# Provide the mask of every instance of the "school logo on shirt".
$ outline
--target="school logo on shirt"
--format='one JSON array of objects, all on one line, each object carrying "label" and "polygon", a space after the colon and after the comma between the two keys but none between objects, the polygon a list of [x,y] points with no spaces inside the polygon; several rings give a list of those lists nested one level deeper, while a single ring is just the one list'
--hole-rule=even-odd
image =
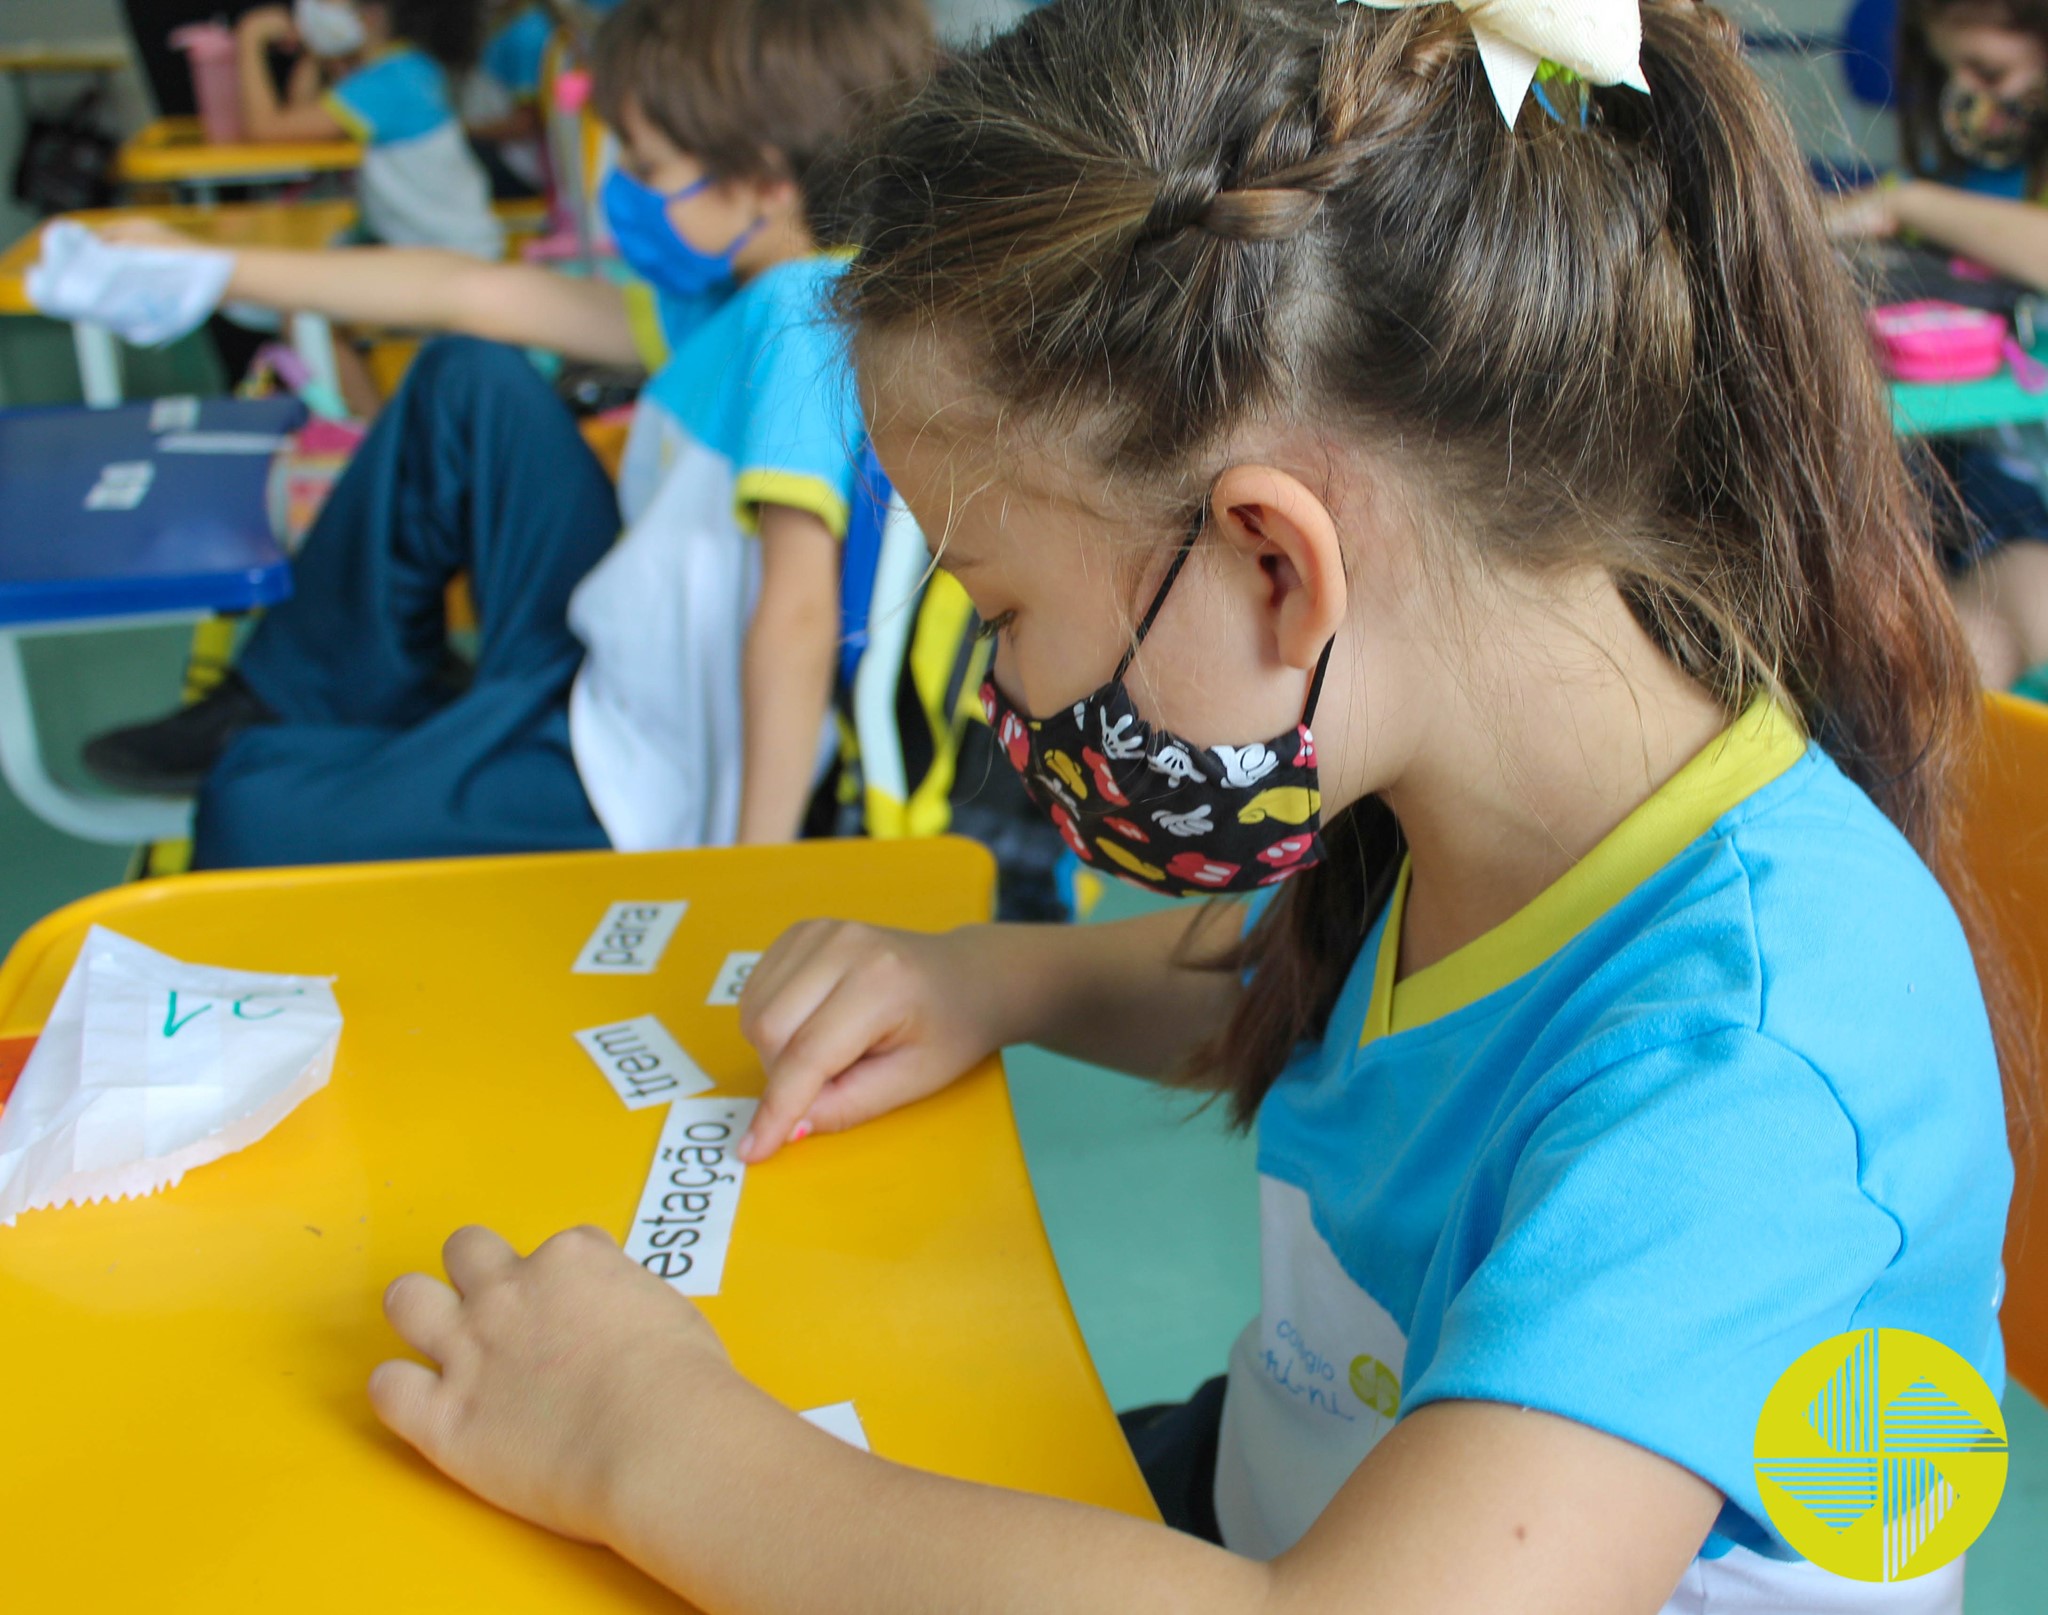
[{"label": "school logo on shirt", "polygon": [[1963,1553],[1989,1523],[2001,1498],[2007,1471],[2007,1436],[1999,1405],[1985,1381],[1964,1358],[1925,1335],[1898,1329],[1865,1329],[1835,1336],[1805,1353],[1781,1376],[1763,1406],[1755,1434],[1755,1468],[1768,1516],[1794,1549],[1822,1568],[1848,1578],[1877,1583],[1911,1579],[1939,1569]]}]

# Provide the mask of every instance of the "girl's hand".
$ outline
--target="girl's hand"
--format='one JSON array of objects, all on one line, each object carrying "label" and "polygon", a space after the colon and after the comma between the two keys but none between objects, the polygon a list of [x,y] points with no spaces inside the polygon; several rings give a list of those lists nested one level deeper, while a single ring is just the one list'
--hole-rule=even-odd
[{"label": "girl's hand", "polygon": [[1884,239],[1897,235],[1900,227],[1896,211],[1897,186],[1874,185],[1856,191],[1841,193],[1823,202],[1823,220],[1830,236],[1837,240]]},{"label": "girl's hand", "polygon": [[737,1150],[743,1160],[756,1163],[809,1133],[842,1131],[940,1090],[1001,1046],[985,953],[975,942],[991,933],[969,929],[936,936],[840,922],[815,921],[798,925],[784,934],[751,973],[740,1003],[742,1030],[761,1055],[768,1076],[759,1112]]},{"label": "girl's hand", "polygon": [[385,1291],[385,1315],[409,1346],[439,1365],[433,1369],[403,1358],[380,1363],[369,1379],[370,1400],[384,1423],[447,1474],[500,1507],[573,1538],[602,1541],[613,1501],[654,1408],[685,1398],[697,1410],[724,1385],[743,1387],[714,1331],[697,1308],[624,1255],[609,1236],[588,1226],[559,1233],[523,1259],[497,1233],[469,1226],[454,1233],[444,1246],[444,1265],[454,1288],[421,1272],[402,1275]]}]

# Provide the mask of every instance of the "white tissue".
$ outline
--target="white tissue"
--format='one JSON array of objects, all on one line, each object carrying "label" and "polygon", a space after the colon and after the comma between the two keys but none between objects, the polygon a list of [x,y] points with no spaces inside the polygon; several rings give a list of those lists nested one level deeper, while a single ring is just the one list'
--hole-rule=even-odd
[{"label": "white tissue", "polygon": [[56,220],[45,227],[40,241],[41,257],[24,278],[28,297],[40,311],[55,318],[86,321],[107,327],[124,340],[137,346],[156,346],[175,340],[199,326],[221,301],[233,272],[233,254],[206,248],[166,248],[105,242],[77,221]]},{"label": "white tissue", "polygon": [[342,1021],[328,979],[233,971],[184,963],[105,929],[93,927],[0,1117],[0,1228],[25,1210],[152,1193],[176,1184],[186,1171],[253,1144],[329,1079]]}]

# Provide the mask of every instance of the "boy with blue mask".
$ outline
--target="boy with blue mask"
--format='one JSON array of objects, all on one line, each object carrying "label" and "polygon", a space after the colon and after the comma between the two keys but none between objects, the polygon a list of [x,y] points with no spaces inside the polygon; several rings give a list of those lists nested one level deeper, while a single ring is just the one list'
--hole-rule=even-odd
[{"label": "boy with blue mask", "polygon": [[[267,614],[221,693],[156,723],[102,737],[87,749],[94,770],[122,788],[200,789],[194,859],[211,867],[612,846],[625,850],[788,839],[798,831],[817,773],[838,637],[838,549],[854,496],[861,419],[829,296],[843,266],[831,173],[861,112],[912,87],[931,63],[931,30],[919,0],[627,0],[599,31],[594,60],[598,106],[619,139],[622,173],[609,212],[641,279],[624,285],[422,251],[238,254],[229,296],[366,323],[436,327],[649,370],[615,491],[566,412],[520,355],[481,342],[445,341],[429,346],[359,452],[297,557],[294,598]],[[483,636],[473,680],[457,693],[446,680],[442,590],[458,571],[470,578]],[[615,205],[631,184],[656,199],[656,212]]]}]

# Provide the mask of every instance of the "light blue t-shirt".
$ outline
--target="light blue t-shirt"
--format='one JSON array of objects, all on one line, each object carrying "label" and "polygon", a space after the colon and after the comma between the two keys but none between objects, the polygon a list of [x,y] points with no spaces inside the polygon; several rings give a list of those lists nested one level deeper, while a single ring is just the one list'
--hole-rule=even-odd
[{"label": "light blue t-shirt", "polygon": [[527,6],[491,36],[480,55],[480,65],[509,92],[520,99],[530,99],[538,95],[548,45],[553,37],[554,23],[543,6]]},{"label": "light blue t-shirt", "polygon": [[1295,1541],[1396,1417],[1442,1399],[1475,1399],[1548,1410],[1661,1454],[1708,1480],[1727,1500],[1689,1578],[1707,1609],[1863,1609],[1815,1590],[1764,1512],[1754,1472],[1753,1434],[1766,1393],[1798,1356],[1827,1337],[1870,1325],[1917,1330],[1947,1344],[2000,1387],[2001,1246],[2012,1176],[1994,1047],[1969,948],[1945,894],[1891,823],[1777,707],[1754,707],[1535,903],[1465,949],[1396,983],[1393,953],[1407,877],[1367,938],[1318,1047],[1303,1050],[1274,1085],[1258,1115],[1265,1305],[1234,1350],[1215,1498],[1227,1543],[1265,1557]]},{"label": "light blue t-shirt", "polygon": [[446,247],[490,260],[501,255],[503,228],[491,210],[489,182],[455,115],[446,73],[439,63],[415,46],[398,42],[334,84],[323,103],[351,135],[367,147],[356,180],[364,228],[373,239],[392,245]]},{"label": "light blue t-shirt", "polygon": [[736,834],[742,762],[741,651],[759,585],[759,510],[770,503],[813,514],[835,540],[846,534],[862,432],[850,354],[829,303],[846,258],[821,255],[772,266],[735,290],[688,301],[656,297],[643,285],[626,289],[643,355],[657,368],[639,400],[617,482],[626,534],[572,595],[568,621],[589,652],[570,696],[571,739],[579,776],[614,847],[629,850],[727,844]]},{"label": "light blue t-shirt", "polygon": [[359,140],[372,146],[416,138],[455,120],[446,72],[433,58],[415,46],[398,45],[341,78],[329,90],[329,106]]}]

